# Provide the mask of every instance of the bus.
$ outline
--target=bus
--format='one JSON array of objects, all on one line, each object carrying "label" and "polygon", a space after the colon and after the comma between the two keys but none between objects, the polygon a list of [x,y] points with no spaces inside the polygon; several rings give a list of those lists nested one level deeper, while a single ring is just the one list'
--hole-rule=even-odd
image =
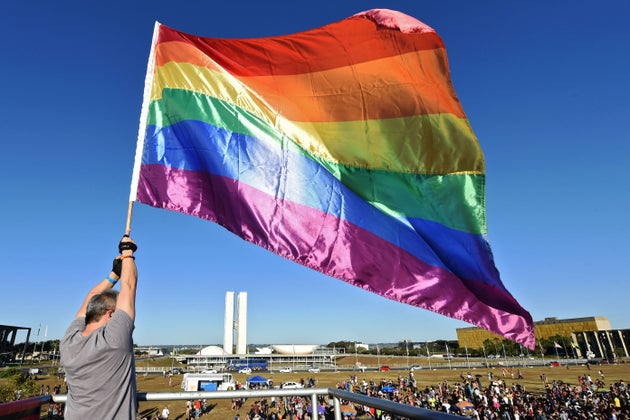
[{"label": "bus", "polygon": [[235,382],[232,374],[226,373],[208,374],[210,373],[185,373],[181,385],[182,390],[187,391],[228,391],[236,389],[236,382]]},{"label": "bus", "polygon": [[226,370],[238,370],[246,368],[250,368],[254,371],[267,370],[268,360],[261,358],[239,358],[230,360]]}]

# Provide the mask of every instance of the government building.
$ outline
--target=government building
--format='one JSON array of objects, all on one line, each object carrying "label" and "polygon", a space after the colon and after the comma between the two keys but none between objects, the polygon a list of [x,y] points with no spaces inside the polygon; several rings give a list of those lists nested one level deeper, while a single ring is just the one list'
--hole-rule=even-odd
[{"label": "government building", "polygon": [[[612,360],[618,357],[629,357],[630,341],[630,330],[626,329],[620,330],[611,328],[610,320],[604,316],[589,317],[565,319],[549,318],[534,323],[536,341],[556,336],[566,337],[570,339],[578,357],[587,357],[587,356]],[[456,329],[459,346],[474,349],[481,349],[485,340],[504,340],[504,338],[486,330],[476,327]]]}]

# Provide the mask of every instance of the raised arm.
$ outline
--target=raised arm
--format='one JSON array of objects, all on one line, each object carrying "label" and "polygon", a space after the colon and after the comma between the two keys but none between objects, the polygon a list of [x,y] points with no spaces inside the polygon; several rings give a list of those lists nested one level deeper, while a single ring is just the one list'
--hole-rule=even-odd
[{"label": "raised arm", "polygon": [[118,279],[118,276],[112,270],[106,278],[102,280],[93,287],[88,293],[79,310],[76,315],[76,317],[85,317],[88,303],[93,296],[103,292],[104,291],[113,288],[113,287]]},{"label": "raised arm", "polygon": [[125,235],[121,241],[119,248],[121,252],[121,258],[122,265],[120,279],[120,292],[117,301],[116,310],[124,310],[131,318],[135,320],[135,308],[137,277],[137,269],[135,263],[134,253],[137,248],[132,239]]},{"label": "raised arm", "polygon": [[133,319],[135,319],[135,301],[137,277],[137,272],[133,255],[137,247],[132,239],[125,235],[120,242],[119,247],[120,255],[114,259],[112,270],[107,277],[99,282],[89,291],[75,317],[85,317],[88,304],[92,297],[106,290],[113,288],[120,278],[121,282],[121,289],[117,301],[117,309],[122,309]]}]

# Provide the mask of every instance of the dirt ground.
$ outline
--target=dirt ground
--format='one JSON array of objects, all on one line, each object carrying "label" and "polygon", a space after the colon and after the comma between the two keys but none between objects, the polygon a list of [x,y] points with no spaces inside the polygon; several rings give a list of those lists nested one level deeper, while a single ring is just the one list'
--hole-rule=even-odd
[{"label": "dirt ground", "polygon": [[[540,378],[544,373],[549,381],[555,380],[576,385],[578,376],[590,374],[593,379],[599,378],[598,371],[601,369],[605,376],[606,385],[623,379],[626,383],[630,381],[630,364],[622,364],[593,366],[588,370],[586,365],[573,365],[557,367],[529,367],[521,368],[523,380],[512,379],[508,370],[504,378],[500,367],[489,369],[470,369],[472,375],[481,375],[482,386],[487,386],[487,372],[492,372],[495,378],[502,377],[508,384],[519,383],[531,392],[538,394],[545,390]],[[349,379],[351,375],[356,375],[359,381],[365,379],[365,381],[387,379],[396,380],[401,376],[409,376],[407,369],[384,372],[369,370],[363,373],[348,371],[311,373],[307,372],[279,373],[264,372],[261,374],[277,385],[285,381],[297,381],[304,379],[315,378],[319,388],[335,387],[341,382]],[[174,375],[169,386],[169,378],[159,374],[137,375],[137,392],[181,392],[180,386],[182,375]],[[445,381],[452,383],[461,382],[460,375],[467,373],[469,369],[430,369],[425,368],[414,372],[415,377],[420,387],[430,386]],[[140,414],[149,417],[167,405],[171,414],[169,418],[182,420],[185,416],[185,401],[141,401],[140,406]],[[231,400],[208,400],[211,410],[204,418],[213,419],[233,419],[237,411],[231,410]],[[49,385],[51,390],[61,382],[55,378],[41,377],[37,381],[44,386]],[[352,366],[356,361],[354,356],[339,361],[338,367]],[[249,409],[254,401],[249,399],[239,411],[241,418],[245,418],[245,414]],[[235,380],[244,384],[248,375],[235,373]],[[376,362],[368,358],[359,361],[366,365],[376,366]],[[381,357],[381,364],[396,365]],[[170,360],[164,359],[165,366],[170,366]],[[159,364],[159,361],[151,361],[152,365]],[[516,377],[517,367],[513,369]],[[426,365],[425,360],[420,365]]]}]

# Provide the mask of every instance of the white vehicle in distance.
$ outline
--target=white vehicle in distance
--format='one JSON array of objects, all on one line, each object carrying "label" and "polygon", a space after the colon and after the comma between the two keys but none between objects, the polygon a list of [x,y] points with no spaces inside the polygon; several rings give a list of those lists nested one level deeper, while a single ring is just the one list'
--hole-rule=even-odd
[{"label": "white vehicle in distance", "polygon": [[200,373],[209,374],[215,374],[219,372],[215,369],[207,369],[209,370],[204,370]]},{"label": "white vehicle in distance", "polygon": [[312,367],[308,369],[308,372],[314,373],[318,373],[320,372],[320,368],[318,367]]},{"label": "white vehicle in distance", "polygon": [[288,367],[284,367],[280,369],[279,368],[279,372],[284,373],[291,373],[293,372],[292,368]]},{"label": "white vehicle in distance", "polygon": [[252,372],[252,369],[247,367],[248,368],[243,368],[238,371],[238,373],[249,374],[253,373]]},{"label": "white vehicle in distance", "polygon": [[297,382],[284,382],[281,386],[282,389],[300,389],[305,387],[301,384]]},{"label": "white vehicle in distance", "polygon": [[422,366],[416,365],[414,365],[410,367],[410,371],[413,371],[422,369]]}]

